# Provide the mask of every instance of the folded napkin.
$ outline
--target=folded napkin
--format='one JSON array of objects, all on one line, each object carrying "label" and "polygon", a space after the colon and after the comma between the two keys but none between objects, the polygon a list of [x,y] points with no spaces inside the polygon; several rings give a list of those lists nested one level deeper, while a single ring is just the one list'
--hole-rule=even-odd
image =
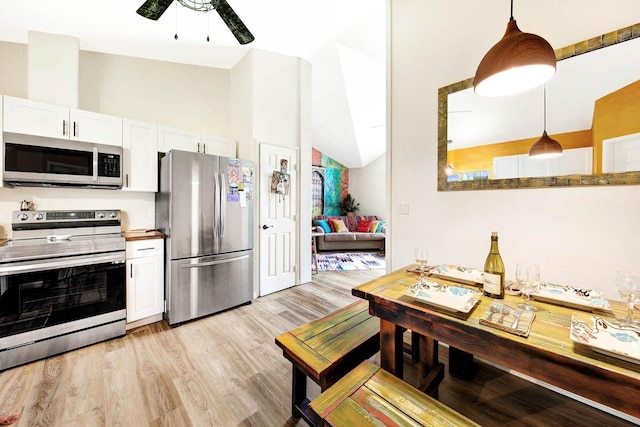
[{"label": "folded napkin", "polygon": [[488,310],[482,316],[479,322],[485,325],[524,337],[528,337],[532,323],[535,317],[535,313],[531,311],[522,310],[515,306],[505,303],[493,302]]}]

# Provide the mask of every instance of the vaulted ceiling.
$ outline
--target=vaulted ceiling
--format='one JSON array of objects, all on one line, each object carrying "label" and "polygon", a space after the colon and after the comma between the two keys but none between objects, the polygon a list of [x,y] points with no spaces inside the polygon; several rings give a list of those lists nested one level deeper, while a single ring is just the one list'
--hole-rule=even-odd
[{"label": "vaulted ceiling", "polygon": [[101,52],[222,68],[231,68],[251,49],[259,49],[304,58],[312,64],[312,130],[313,146],[348,167],[362,167],[385,153],[385,0],[228,0],[230,5],[254,35],[255,42],[240,46],[217,14],[191,11],[175,2],[158,21],[147,20],[134,12],[144,0],[30,0],[25,2],[1,2],[0,7],[0,40],[27,44],[28,30],[76,36],[82,50]]}]

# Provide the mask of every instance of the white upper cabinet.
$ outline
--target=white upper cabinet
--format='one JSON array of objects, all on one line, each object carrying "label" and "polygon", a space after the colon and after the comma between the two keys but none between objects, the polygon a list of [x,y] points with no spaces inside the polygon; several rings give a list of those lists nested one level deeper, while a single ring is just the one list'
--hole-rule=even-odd
[{"label": "white upper cabinet", "polygon": [[122,118],[83,110],[69,109],[69,120],[71,124],[70,134],[69,138],[77,140],[116,146],[122,146],[123,137],[122,128],[123,125]]},{"label": "white upper cabinet", "polygon": [[138,191],[157,192],[157,176],[158,160],[157,156],[158,128],[156,124],[149,123],[132,120],[124,118],[123,123],[123,191]]},{"label": "white upper cabinet", "polygon": [[165,153],[172,149],[193,152],[199,152],[199,141],[200,135],[199,133],[185,130],[172,128],[164,126],[158,126],[158,151]]},{"label": "white upper cabinet", "polygon": [[64,138],[96,143],[118,146],[122,146],[122,118],[80,110],[19,98],[4,96],[4,131],[17,133],[59,138]]},{"label": "white upper cabinet", "polygon": [[201,136],[202,149],[204,153],[209,154],[235,158],[237,154],[236,153],[236,141],[225,138],[211,136],[203,134]]},{"label": "white upper cabinet", "polygon": [[190,131],[162,126],[158,126],[158,151],[165,153],[172,149],[229,157],[236,157],[236,142],[226,138],[208,135]]},{"label": "white upper cabinet", "polygon": [[527,154],[493,157],[493,179],[531,177],[558,176],[577,174],[592,174],[593,151],[592,147],[585,147],[583,148],[569,149],[563,150],[562,156],[544,159],[530,159]]}]

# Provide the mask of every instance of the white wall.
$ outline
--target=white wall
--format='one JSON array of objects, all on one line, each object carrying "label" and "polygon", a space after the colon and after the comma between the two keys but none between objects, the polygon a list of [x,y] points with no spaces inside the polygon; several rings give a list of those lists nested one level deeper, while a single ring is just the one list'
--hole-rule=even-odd
[{"label": "white wall", "polygon": [[[180,64],[84,51],[80,51],[79,102],[78,107],[82,109],[228,137],[230,136],[230,70]],[[39,209],[46,210],[63,209],[121,209],[123,213],[123,229],[142,228],[153,228],[155,224],[154,212],[155,206],[154,193],[131,193],[114,190],[19,188],[0,188],[0,225],[10,237],[11,212],[19,209],[19,202],[24,199],[34,201]],[[1,42],[0,47],[0,86],[2,93],[26,98],[27,72],[27,45]],[[15,66],[9,67],[4,63],[4,59],[15,62]],[[49,85],[56,85],[56,80],[50,80]]]},{"label": "white wall", "polygon": [[0,94],[23,98],[28,98],[27,90],[28,46],[24,44],[0,41]]},{"label": "white wall", "polygon": [[[389,0],[391,13],[390,44],[390,140],[387,152],[390,157],[390,205],[391,211],[390,268],[395,269],[412,262],[413,246],[429,245],[432,263],[448,262],[481,268],[489,250],[491,231],[499,231],[500,249],[510,279],[514,276],[515,265],[520,259],[540,263],[543,280],[600,290],[611,298],[619,298],[614,289],[614,272],[619,269],[640,270],[640,186],[532,189],[450,192],[437,192],[437,88],[472,77],[483,54],[504,35],[509,15],[508,2],[473,2],[466,0],[437,1],[433,0]],[[578,0],[555,1],[542,0],[535,2],[515,2],[514,15],[521,30],[538,34],[546,38],[555,49],[613,30],[640,22],[640,2],[633,0],[606,2]],[[409,203],[409,215],[398,215],[398,205],[405,201]]]},{"label": "white wall", "polygon": [[[257,141],[268,144],[296,149],[298,154],[298,191],[297,198],[299,202],[298,218],[309,218],[311,209],[311,115],[310,111],[311,67],[309,63],[299,58],[253,49],[234,68],[231,73],[232,99],[231,103],[232,113],[231,117],[232,127],[246,147],[253,146],[247,153],[248,158],[259,159]],[[297,233],[298,237],[297,257],[298,277],[297,283],[305,283],[311,280],[311,260],[310,237],[310,228],[307,222],[299,220]],[[259,236],[256,243],[256,259],[259,259]],[[260,224],[258,208],[256,210],[256,224]],[[256,206],[260,205],[258,196]]]},{"label": "white wall", "polygon": [[[124,192],[117,190],[101,190],[27,187],[11,188],[2,187],[0,191],[0,225],[4,230],[8,237],[11,237],[11,212],[20,210],[20,201],[25,200],[34,202],[38,210],[73,210],[96,209],[120,209],[122,213],[122,230],[144,228],[153,228],[155,221],[155,206],[154,201],[155,193],[144,193]],[[0,239],[3,234],[0,230]]]},{"label": "white wall", "polygon": [[51,34],[34,31],[28,31],[29,46],[28,53],[28,99],[75,108],[78,108],[79,92],[78,82],[79,68],[79,40],[75,37],[55,34]]},{"label": "white wall", "polygon": [[360,204],[358,214],[363,215],[376,215],[383,218],[386,218],[386,200],[385,196],[386,180],[386,157],[384,154],[363,168],[349,168],[349,193],[355,198],[356,202]]},{"label": "white wall", "polygon": [[232,137],[230,130],[230,70],[144,59],[85,51],[81,51],[79,85],[80,97],[79,108],[189,130],[197,131],[224,137]]}]

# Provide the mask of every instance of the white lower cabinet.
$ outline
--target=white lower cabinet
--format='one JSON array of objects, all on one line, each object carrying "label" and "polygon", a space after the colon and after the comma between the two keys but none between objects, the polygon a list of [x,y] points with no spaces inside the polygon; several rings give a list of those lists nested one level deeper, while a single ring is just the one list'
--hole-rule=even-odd
[{"label": "white lower cabinet", "polygon": [[143,319],[162,314],[164,310],[164,239],[147,239],[147,240],[126,241],[126,253],[127,263],[126,267],[127,281],[127,323],[135,322]]}]

